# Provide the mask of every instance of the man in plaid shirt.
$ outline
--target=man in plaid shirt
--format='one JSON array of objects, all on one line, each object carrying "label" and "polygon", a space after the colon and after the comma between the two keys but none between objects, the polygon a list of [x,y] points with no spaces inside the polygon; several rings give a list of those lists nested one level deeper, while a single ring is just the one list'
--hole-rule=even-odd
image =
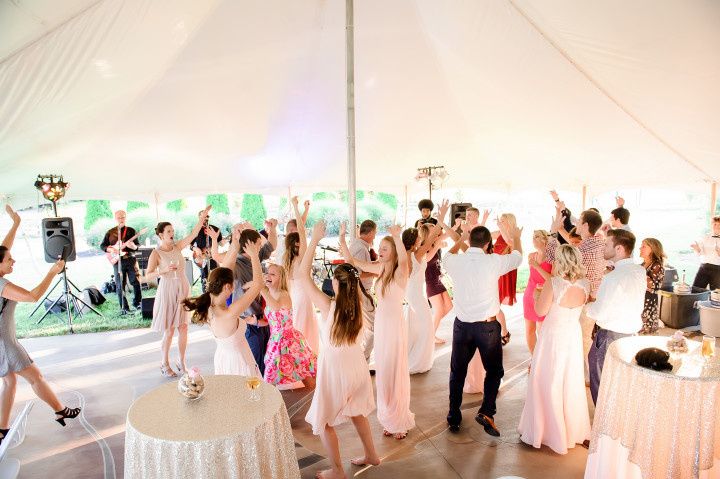
[{"label": "man in plaid shirt", "polygon": [[[581,214],[575,231],[581,236],[582,240],[578,247],[581,254],[582,263],[585,269],[586,277],[590,283],[591,289],[588,304],[594,301],[607,266],[603,253],[605,246],[605,238],[597,234],[603,223],[601,216],[593,210],[586,210]],[[587,376],[587,356],[592,345],[592,332],[595,321],[586,315],[587,304],[583,309],[580,319],[583,333],[583,343]],[[565,205],[560,202],[557,207],[557,213],[552,226],[552,233],[557,233],[569,241],[569,235],[563,226],[562,211]],[[546,257],[548,262],[553,263],[555,258],[555,252],[559,243],[556,238],[551,238],[548,242],[546,249]]]}]

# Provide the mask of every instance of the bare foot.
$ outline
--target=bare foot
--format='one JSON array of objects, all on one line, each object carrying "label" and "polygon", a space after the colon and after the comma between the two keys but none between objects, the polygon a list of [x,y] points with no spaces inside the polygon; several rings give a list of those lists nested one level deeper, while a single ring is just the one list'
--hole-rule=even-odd
[{"label": "bare foot", "polygon": [[325,469],[327,470],[318,471],[315,475],[315,479],[346,479],[344,472],[339,473],[332,469]]},{"label": "bare foot", "polygon": [[446,342],[446,340],[441,338],[435,337],[434,342],[435,340],[435,344],[445,344]]},{"label": "bare foot", "polygon": [[379,457],[369,458],[366,456],[357,458],[351,460],[351,464],[358,466],[362,466],[369,465],[376,466],[380,465],[381,461]]},{"label": "bare foot", "polygon": [[408,432],[402,432],[400,433],[396,433],[393,435],[396,440],[401,440],[406,438],[408,434],[406,433]]},{"label": "bare foot", "polygon": [[393,434],[386,430],[383,430],[383,434],[385,437],[389,437],[393,435]]}]

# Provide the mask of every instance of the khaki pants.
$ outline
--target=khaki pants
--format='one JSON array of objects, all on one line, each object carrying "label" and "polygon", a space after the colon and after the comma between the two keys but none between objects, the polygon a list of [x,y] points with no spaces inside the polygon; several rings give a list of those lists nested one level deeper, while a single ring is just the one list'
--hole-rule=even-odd
[{"label": "khaki pants", "polygon": [[589,306],[587,303],[583,308],[580,317],[580,322],[582,330],[582,335],[584,358],[584,369],[586,382],[589,381],[588,355],[593,343],[592,336],[592,332],[595,325],[595,320],[586,315],[586,311]]},{"label": "khaki pants", "polygon": [[362,296],[362,300],[363,320],[364,326],[362,334],[363,334],[363,347],[366,360],[369,361],[374,345],[374,325],[375,307],[372,301],[363,295]]}]

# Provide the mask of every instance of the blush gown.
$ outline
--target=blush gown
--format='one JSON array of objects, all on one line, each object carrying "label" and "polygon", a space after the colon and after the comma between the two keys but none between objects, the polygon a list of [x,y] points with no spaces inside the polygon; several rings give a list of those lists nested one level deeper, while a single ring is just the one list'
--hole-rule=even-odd
[{"label": "blush gown", "polygon": [[387,432],[394,434],[407,432],[415,426],[414,415],[410,410],[410,379],[408,365],[407,340],[407,330],[403,313],[403,302],[405,291],[394,279],[383,293],[382,284],[377,283],[375,287],[378,298],[374,326],[375,340],[374,349],[375,353],[377,400],[377,419]]},{"label": "blush gown", "polygon": [[362,330],[356,339],[355,343],[338,346],[331,344],[330,335],[335,309],[335,301],[333,301],[328,316],[320,320],[321,351],[319,355],[315,389],[310,407],[305,419],[312,427],[313,434],[320,435],[326,425],[334,427],[345,422],[351,417],[360,416],[368,416],[375,408],[372,383],[362,345]]},{"label": "blush gown", "polygon": [[543,327],[533,354],[525,403],[518,428],[523,442],[537,448],[544,444],[559,454],[566,454],[567,450],[590,438],[591,428],[584,377],[584,363],[581,325],[579,319],[583,306],[568,308],[558,305],[569,287],[580,287],[585,291],[586,297],[589,292],[589,282],[581,280],[573,284],[559,277],[552,277],[554,300],[549,312],[545,317]]}]

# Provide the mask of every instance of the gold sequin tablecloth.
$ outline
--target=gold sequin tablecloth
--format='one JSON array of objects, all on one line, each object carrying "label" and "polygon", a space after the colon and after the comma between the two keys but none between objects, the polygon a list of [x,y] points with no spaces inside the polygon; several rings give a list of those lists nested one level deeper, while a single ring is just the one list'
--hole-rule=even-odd
[{"label": "gold sequin tablecloth", "polygon": [[175,381],[161,386],[137,398],[128,411],[126,429],[124,478],[276,478],[283,479],[300,477],[290,423],[286,408],[278,389],[263,382],[259,389],[260,401],[249,401],[250,391],[246,387],[245,378],[240,376],[206,376],[205,381],[206,387],[203,396],[196,400],[188,400],[179,393]]},{"label": "gold sequin tablecloth", "polygon": [[707,479],[720,477],[720,359],[716,356],[706,363],[700,354],[700,342],[688,340],[689,352],[671,360],[674,370],[661,372],[639,367],[634,360],[635,354],[645,347],[656,347],[667,351],[668,337],[646,336],[634,336],[617,340],[609,347],[603,369],[597,405],[593,422],[590,448],[585,474],[585,479],[636,479],[665,478],[669,479],[696,478]]}]

